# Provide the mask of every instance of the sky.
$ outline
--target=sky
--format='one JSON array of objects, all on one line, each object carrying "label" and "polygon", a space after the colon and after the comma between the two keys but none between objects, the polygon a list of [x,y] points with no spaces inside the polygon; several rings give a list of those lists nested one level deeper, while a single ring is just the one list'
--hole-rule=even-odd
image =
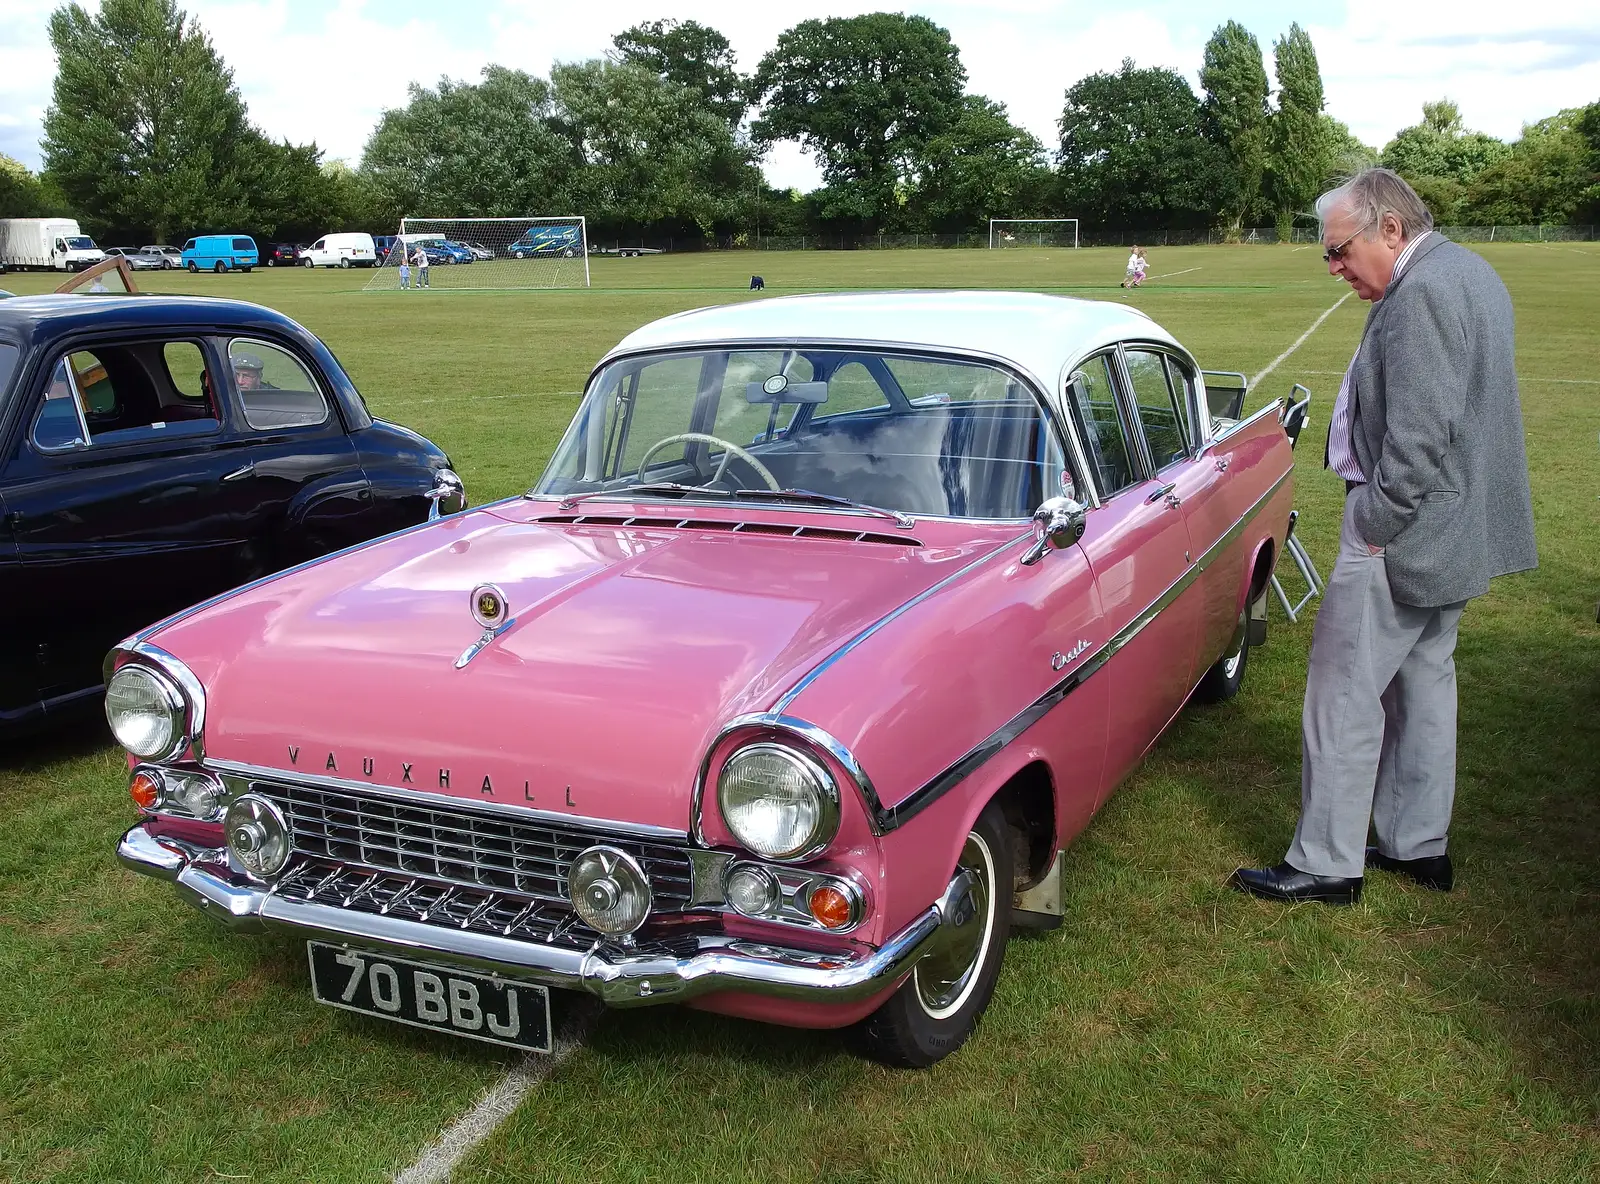
[{"label": "sky", "polygon": [[[254,122],[272,137],[318,144],[330,158],[356,163],[381,110],[405,104],[408,84],[434,85],[441,76],[474,81],[489,62],[546,75],[552,63],[601,57],[616,31],[668,15],[709,24],[729,37],[743,70],[751,71],[783,30],[804,19],[888,9],[922,14],[950,31],[969,75],[969,89],[1006,104],[1013,119],[1053,150],[1064,91],[1078,79],[1132,57],[1139,66],[1166,66],[1184,74],[1196,90],[1204,42],[1226,19],[1240,20],[1261,42],[1271,72],[1271,45],[1296,19],[1308,30],[1317,49],[1329,110],[1362,140],[1379,148],[1402,127],[1418,122],[1423,101],[1446,96],[1459,103],[1467,127],[1513,140],[1524,123],[1600,99],[1600,0],[1542,0],[1538,3],[1350,0],[1311,4],[1298,0],[1138,0],[1112,5],[1071,0],[948,0],[904,5],[801,0],[769,5],[734,0],[593,0],[583,4],[526,0],[178,0],[200,20],[233,73]],[[39,142],[56,66],[46,30],[57,0],[0,0],[0,151],[37,170],[43,162]],[[763,162],[771,184],[812,189],[820,177],[810,157],[793,144],[778,145]]]}]

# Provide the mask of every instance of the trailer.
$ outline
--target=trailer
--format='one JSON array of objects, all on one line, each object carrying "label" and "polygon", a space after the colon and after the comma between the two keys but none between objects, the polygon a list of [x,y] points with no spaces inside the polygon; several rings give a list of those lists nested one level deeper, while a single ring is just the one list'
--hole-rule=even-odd
[{"label": "trailer", "polygon": [[78,271],[102,261],[106,257],[89,236],[83,234],[77,221],[67,218],[23,218],[19,219],[0,219],[0,256],[8,268]]}]

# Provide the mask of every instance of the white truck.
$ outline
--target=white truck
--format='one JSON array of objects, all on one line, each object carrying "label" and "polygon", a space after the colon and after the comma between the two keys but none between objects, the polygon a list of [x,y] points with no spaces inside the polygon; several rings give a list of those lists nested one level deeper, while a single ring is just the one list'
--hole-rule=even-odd
[{"label": "white truck", "polygon": [[64,218],[25,218],[21,219],[0,219],[0,256],[8,268],[34,268],[65,271],[79,271],[101,261],[106,257],[89,236],[84,235],[75,220]]}]

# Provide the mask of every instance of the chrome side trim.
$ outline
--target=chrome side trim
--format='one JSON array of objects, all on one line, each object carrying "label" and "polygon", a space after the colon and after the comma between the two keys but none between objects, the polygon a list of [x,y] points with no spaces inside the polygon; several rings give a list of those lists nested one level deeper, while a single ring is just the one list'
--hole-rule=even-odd
[{"label": "chrome side trim", "polygon": [[1117,633],[1035,701],[927,783],[884,812],[883,830],[893,830],[916,816],[1012,742],[1109,661],[1185,591],[1244,530],[1290,476],[1292,471],[1285,471],[1245,514],[1146,608]]},{"label": "chrome side trim", "polygon": [[227,924],[240,929],[281,928],[309,937],[417,958],[435,954],[446,961],[532,979],[553,987],[584,990],[617,1007],[682,1001],[714,991],[732,991],[825,1003],[844,1003],[869,998],[895,986],[926,951],[955,911],[955,892],[965,881],[958,877],[937,900],[876,950],[861,947],[831,952],[808,951],[716,935],[696,936],[685,952],[630,952],[612,943],[582,950],[291,899],[267,889],[237,884],[212,869],[217,852],[183,848],[153,839],[141,824],[130,829],[119,844],[118,856],[133,870],[174,882],[180,896]]},{"label": "chrome side trim", "polygon": [[1197,455],[1203,455],[1206,449],[1213,446],[1254,423],[1268,414],[1281,414],[1283,401],[1281,398],[1272,401],[1248,416],[1234,423],[1221,433],[1212,437],[1200,451]]},{"label": "chrome side trim", "polygon": [[1018,543],[1032,537],[1031,522],[1029,531],[1003,543],[957,570],[879,618],[835,650],[807,673],[788,691],[779,698],[771,709],[771,715],[782,716],[793,700],[839,660],[897,618]]},{"label": "chrome side trim", "polygon": [[[411,790],[321,774],[264,767],[228,760],[213,759],[203,762],[205,768],[222,775],[226,784],[231,781],[262,782],[280,785],[300,785],[388,798],[438,809],[446,805],[453,809],[505,817],[520,821],[543,821],[570,827],[599,830],[620,835],[658,840],[682,841],[688,837],[684,830],[645,824],[630,824],[503,802],[489,802],[433,792]],[[230,791],[244,792],[244,788],[230,783]]]}]

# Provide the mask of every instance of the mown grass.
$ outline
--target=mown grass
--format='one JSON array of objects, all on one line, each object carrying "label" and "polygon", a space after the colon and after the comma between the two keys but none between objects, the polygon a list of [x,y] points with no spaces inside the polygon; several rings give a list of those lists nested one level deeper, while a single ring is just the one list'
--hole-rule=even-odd
[{"label": "mown grass", "polygon": [[[832,1035],[788,1031],[672,1009],[608,1013],[591,1037],[458,1172],[457,1179],[902,1179],[1575,1180],[1600,1176],[1600,938],[1594,873],[1600,851],[1600,524],[1593,481],[1600,416],[1600,251],[1584,247],[1484,247],[1513,292],[1541,554],[1539,572],[1502,581],[1468,610],[1458,654],[1461,700],[1456,892],[1445,897],[1376,874],[1357,909],[1282,908],[1224,890],[1231,867],[1280,859],[1298,811],[1298,719],[1311,622],[1290,626],[1275,610],[1270,645],[1253,653],[1244,695],[1223,709],[1188,712],[1069,852],[1068,923],[1058,932],[1014,941],[994,1005],[969,1046],[928,1073],[893,1073],[849,1057]],[[127,818],[120,764],[94,724],[0,754],[0,1175],[24,1179],[376,1179],[404,1164],[505,1068],[497,1052],[312,1005],[298,942],[226,936],[158,885],[119,871],[109,852]],[[864,287],[1019,287],[1134,301],[1179,335],[1209,367],[1260,371],[1340,296],[1311,250],[1199,248],[1154,251],[1151,288],[1120,292],[1120,252],[884,252],[596,260],[594,291],[538,294],[359,293],[363,275],[140,276],[147,287],[244,295],[285,310],[330,342],[376,411],[428,433],[450,451],[477,502],[525,489],[555,445],[593,360],[636,324],[686,307],[743,298],[751,270],[766,277],[769,292]],[[1297,473],[1303,536],[1325,570],[1333,555],[1342,487],[1319,468],[1327,411],[1366,308],[1351,299],[1263,384],[1263,398],[1301,380],[1316,393]],[[0,286],[41,291],[46,278],[6,276]]]}]

